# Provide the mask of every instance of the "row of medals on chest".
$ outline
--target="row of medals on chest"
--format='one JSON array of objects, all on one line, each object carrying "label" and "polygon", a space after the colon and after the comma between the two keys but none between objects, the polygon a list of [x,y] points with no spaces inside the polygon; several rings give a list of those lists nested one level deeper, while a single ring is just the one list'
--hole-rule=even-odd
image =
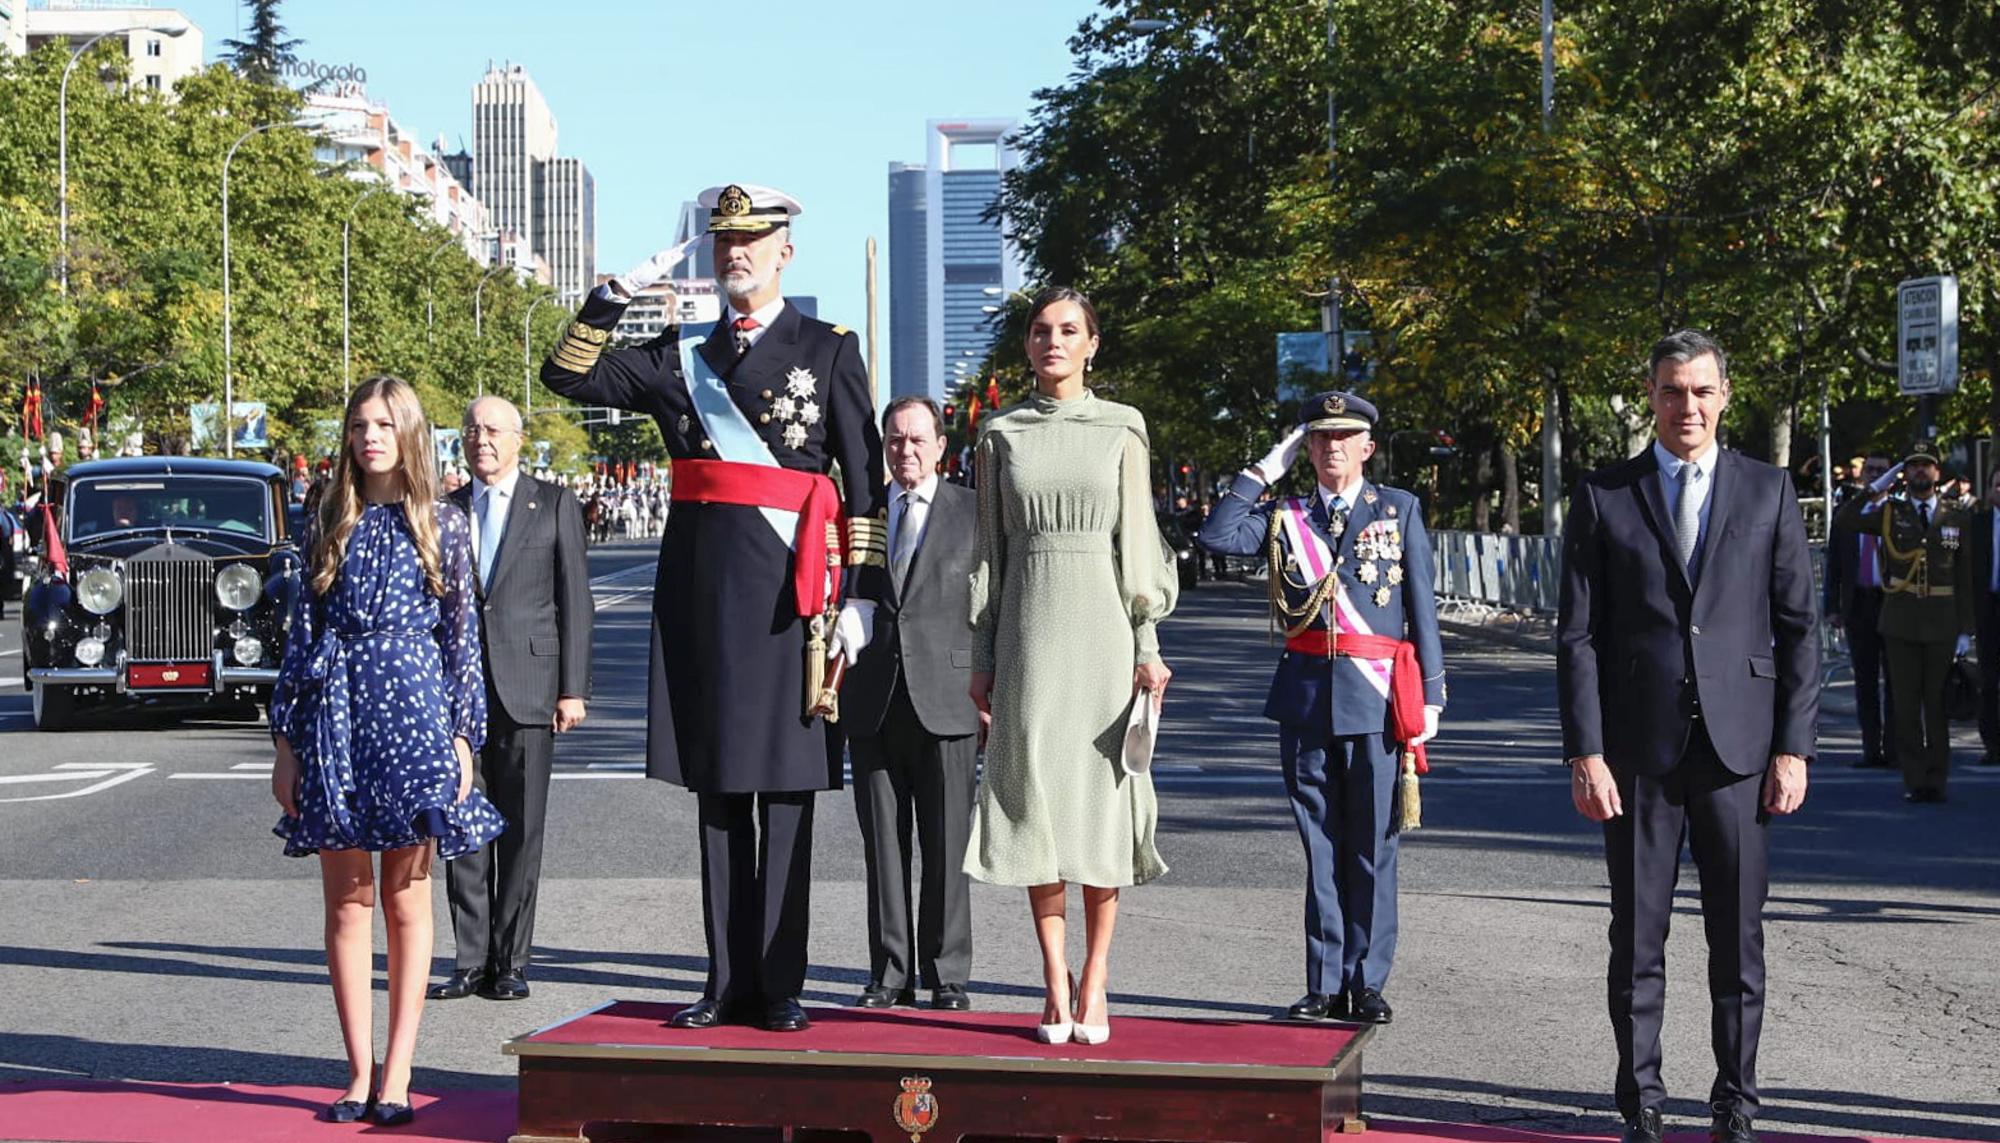
[{"label": "row of medals on chest", "polygon": [[[788,449],[799,450],[808,441],[808,429],[822,419],[822,410],[816,399],[818,392],[818,380],[810,370],[802,367],[795,367],[786,374],[785,393],[777,397],[770,389],[762,390],[761,398],[772,403],[768,410],[758,414],[758,424],[769,424],[774,418],[781,427],[783,442]],[[691,418],[683,414],[678,425],[681,434],[686,434],[692,426]]]},{"label": "row of medals on chest", "polygon": [[[1356,539],[1354,547],[1355,568],[1354,576],[1362,585],[1376,585],[1371,598],[1376,607],[1388,605],[1392,587],[1400,585],[1404,579],[1402,563],[1403,551],[1400,534],[1391,518],[1381,522],[1381,531],[1372,526]],[[1341,517],[1331,520],[1327,530],[1336,551],[1347,529],[1347,519]],[[1345,557],[1336,555],[1333,575],[1346,563]]]}]

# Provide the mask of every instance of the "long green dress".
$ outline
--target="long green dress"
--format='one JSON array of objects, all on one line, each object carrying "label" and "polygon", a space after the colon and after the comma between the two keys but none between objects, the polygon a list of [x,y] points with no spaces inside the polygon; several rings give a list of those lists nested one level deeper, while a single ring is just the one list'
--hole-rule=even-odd
[{"label": "long green dress", "polygon": [[971,583],[974,670],[995,673],[983,777],[964,868],[981,881],[1021,887],[1068,881],[1104,888],[1143,883],[1167,871],[1155,847],[1157,804],[1150,775],[1126,776],[1119,761],[1137,665],[1160,661],[1155,626],[1176,603],[1178,582],[1154,518],[1146,428],[1137,410],[1086,393],[1063,402],[1038,395],[989,419],[975,457],[979,499],[978,547]]}]

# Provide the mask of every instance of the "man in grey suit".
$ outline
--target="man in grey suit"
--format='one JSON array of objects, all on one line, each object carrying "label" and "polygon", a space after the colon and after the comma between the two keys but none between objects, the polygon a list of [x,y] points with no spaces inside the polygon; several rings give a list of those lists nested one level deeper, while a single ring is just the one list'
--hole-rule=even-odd
[{"label": "man in grey suit", "polygon": [[[856,810],[865,846],[872,977],[856,1003],[870,1009],[915,1004],[918,976],[931,988],[934,1009],[967,1009],[971,951],[969,880],[962,868],[974,805],[975,761],[981,717],[969,698],[971,643],[969,589],[977,519],[977,498],[968,488],[940,481],[937,468],[944,449],[942,414],[935,403],[924,397],[901,397],[888,405],[883,422],[884,453],[891,475],[888,539],[893,593],[876,609],[874,636],[850,667],[842,700],[842,721],[852,752]],[[912,926],[910,872],[913,823],[922,858],[921,905]]]},{"label": "man in grey suit", "polygon": [[428,992],[431,999],[457,999],[476,993],[500,1001],[529,996],[525,972],[531,949],[554,737],[582,722],[589,691],[593,614],[581,507],[571,491],[521,472],[519,458],[525,435],[519,411],[505,399],[483,396],[466,409],[463,426],[466,456],[476,479],[449,496],[471,519],[488,689],[488,734],[477,768],[478,783],[506,819],[509,828],[489,846],[448,863],[447,886],[456,946],[456,970]]}]

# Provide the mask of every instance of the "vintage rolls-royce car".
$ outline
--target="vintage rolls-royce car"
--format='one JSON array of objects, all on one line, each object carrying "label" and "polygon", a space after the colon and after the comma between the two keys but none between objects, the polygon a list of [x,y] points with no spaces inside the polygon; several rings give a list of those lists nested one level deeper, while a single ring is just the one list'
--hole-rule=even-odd
[{"label": "vintage rolls-royce car", "polygon": [[22,605],[22,644],[35,724],[46,731],[72,727],[86,710],[117,704],[220,705],[245,713],[266,702],[275,682],[302,566],[286,516],[287,484],[280,469],[264,463],[184,457],[141,457],[78,463],[52,482],[46,503],[55,509],[55,544],[44,520],[35,572]]}]

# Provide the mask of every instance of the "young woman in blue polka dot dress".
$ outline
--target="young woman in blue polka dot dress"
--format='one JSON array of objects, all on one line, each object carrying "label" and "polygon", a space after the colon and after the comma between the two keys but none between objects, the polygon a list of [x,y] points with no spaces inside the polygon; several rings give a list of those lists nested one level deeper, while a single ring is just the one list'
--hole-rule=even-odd
[{"label": "young woman in blue polka dot dress", "polygon": [[[468,522],[459,510],[439,498],[427,419],[408,383],[379,376],[358,386],[347,405],[345,438],[312,528],[300,598],[270,709],[276,752],[272,791],[285,812],[275,830],[292,856],[319,854],[325,907],[327,959],[350,1070],[348,1090],[326,1113],[328,1119],[394,1125],[411,1120],[409,1082],[434,938],[429,872],[434,854],[448,858],[476,850],[503,831],[503,818],[473,786],[473,758],[485,738],[486,705]],[[388,935],[389,1040],[379,1073],[374,1069],[371,999],[373,907],[379,894]],[[370,853],[381,853],[379,879]]]}]

